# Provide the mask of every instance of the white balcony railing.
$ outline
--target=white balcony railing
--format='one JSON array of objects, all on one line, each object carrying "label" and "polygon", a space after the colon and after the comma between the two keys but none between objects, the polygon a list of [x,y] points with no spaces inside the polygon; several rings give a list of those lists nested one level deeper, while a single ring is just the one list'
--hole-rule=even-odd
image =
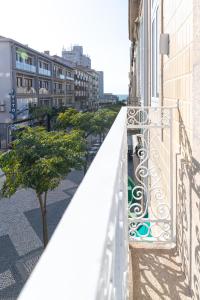
[{"label": "white balcony railing", "polygon": [[127,205],[127,132],[126,125],[127,111],[124,107],[118,115],[112,127],[105,140],[71,202],[41,258],[19,297],[19,300],[51,299],[90,300],[106,300],[110,299],[123,300],[128,299],[127,275],[128,271],[128,227],[127,218],[128,214]]},{"label": "white balcony railing", "polygon": [[24,62],[22,62],[16,61],[16,68],[26,71],[34,73],[36,72],[36,66],[29,64],[28,64]]},{"label": "white balcony railing", "polygon": [[39,68],[38,70],[39,74],[47,76],[51,76],[51,71],[43,68]]},{"label": "white balcony railing", "polygon": [[69,76],[66,76],[66,79],[69,80],[74,81],[74,78]]},{"label": "white balcony railing", "polygon": [[129,133],[137,142],[133,146],[133,170],[132,172],[134,180],[132,183],[131,197],[129,200],[129,240],[135,242],[154,242],[155,247],[166,244],[175,244],[176,240],[176,204],[173,195],[174,170],[173,163],[174,159],[173,140],[173,111],[177,107],[129,107],[127,110],[127,126]]}]

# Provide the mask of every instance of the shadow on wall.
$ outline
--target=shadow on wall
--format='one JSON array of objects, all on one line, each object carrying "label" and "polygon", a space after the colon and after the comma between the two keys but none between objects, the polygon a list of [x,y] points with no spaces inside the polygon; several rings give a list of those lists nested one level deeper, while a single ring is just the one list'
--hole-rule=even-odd
[{"label": "shadow on wall", "polygon": [[[198,179],[200,175],[200,163],[193,157],[192,150],[186,129],[179,110],[179,134],[180,152],[176,157],[176,169],[177,191],[177,241],[177,246],[181,257],[183,269],[189,285],[193,290],[193,298],[200,300],[200,183]],[[192,257],[193,253],[195,254],[195,258]]]}]

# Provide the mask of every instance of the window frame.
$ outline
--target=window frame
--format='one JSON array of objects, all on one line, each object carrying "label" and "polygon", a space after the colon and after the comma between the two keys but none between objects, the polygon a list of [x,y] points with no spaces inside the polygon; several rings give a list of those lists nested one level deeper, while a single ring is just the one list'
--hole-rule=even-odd
[{"label": "window frame", "polygon": [[159,59],[159,40],[160,32],[159,11],[159,0],[152,0],[151,2],[152,6],[151,17],[151,106],[158,106],[159,102],[159,68],[160,64]]}]

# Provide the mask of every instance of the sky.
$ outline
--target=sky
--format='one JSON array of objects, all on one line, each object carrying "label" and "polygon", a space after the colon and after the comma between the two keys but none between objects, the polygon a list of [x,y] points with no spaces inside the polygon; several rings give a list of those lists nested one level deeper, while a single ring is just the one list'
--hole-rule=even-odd
[{"label": "sky", "polygon": [[68,49],[74,44],[83,46],[84,53],[90,55],[92,62],[92,69],[104,71],[104,92],[110,92],[116,94],[128,94],[129,51],[130,43],[128,39],[128,0],[36,0],[32,1],[24,0],[2,0],[0,14],[0,35],[11,38],[41,52],[48,49],[52,55],[56,54],[60,56],[63,46]]}]

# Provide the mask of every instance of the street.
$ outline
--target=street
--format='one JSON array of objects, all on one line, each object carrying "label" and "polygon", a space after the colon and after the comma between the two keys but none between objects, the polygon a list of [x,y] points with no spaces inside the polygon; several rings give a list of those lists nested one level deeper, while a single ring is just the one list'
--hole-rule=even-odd
[{"label": "street", "polygon": [[[0,299],[12,300],[16,299],[25,282],[30,274],[42,252],[42,228],[39,204],[34,191],[29,189],[28,190],[22,189],[9,199],[0,199]],[[47,217],[48,221],[49,237],[52,235],[57,225],[69,203],[83,177],[83,171],[72,171],[67,177],[54,191],[48,193]]]}]

